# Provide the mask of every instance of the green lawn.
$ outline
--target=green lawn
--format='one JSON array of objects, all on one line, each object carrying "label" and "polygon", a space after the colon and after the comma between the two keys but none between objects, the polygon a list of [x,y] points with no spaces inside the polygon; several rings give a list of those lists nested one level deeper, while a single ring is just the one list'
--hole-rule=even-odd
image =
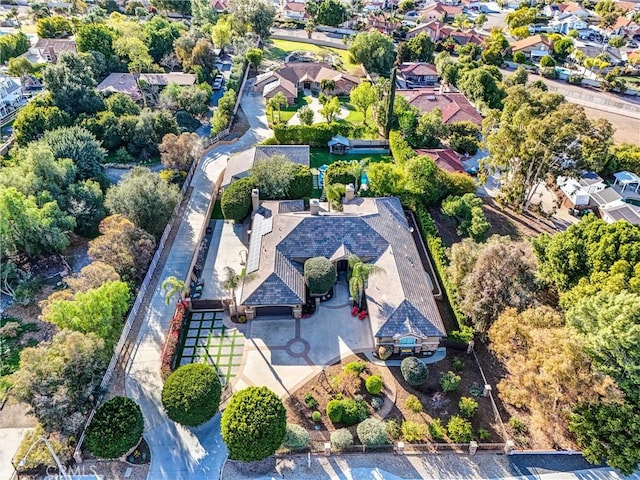
[{"label": "green lawn", "polygon": [[[281,107],[279,114],[277,110],[273,112],[273,116],[274,120],[278,121],[278,114],[280,117],[280,121],[284,123],[288,122],[297,112],[301,107],[307,105],[311,103],[311,99],[307,97],[301,92],[298,96],[295,104],[290,106],[289,105]],[[267,107],[267,118],[270,123],[272,118],[271,113],[271,109]]]},{"label": "green lawn", "polygon": [[305,51],[313,53],[317,53],[321,51],[328,51],[339,56],[345,68],[349,73],[358,74],[362,73],[361,68],[357,65],[353,64],[350,60],[348,51],[335,48],[324,47],[306,43],[293,41],[272,39],[268,41],[265,51],[265,58],[274,61],[283,59],[289,54],[295,51]]},{"label": "green lawn", "polygon": [[325,164],[330,164],[338,160],[353,161],[367,160],[368,163],[383,162],[392,162],[393,160],[391,155],[387,154],[361,154],[339,155],[333,155],[329,153],[327,149],[319,148],[312,148],[310,154],[310,168],[317,168]]}]

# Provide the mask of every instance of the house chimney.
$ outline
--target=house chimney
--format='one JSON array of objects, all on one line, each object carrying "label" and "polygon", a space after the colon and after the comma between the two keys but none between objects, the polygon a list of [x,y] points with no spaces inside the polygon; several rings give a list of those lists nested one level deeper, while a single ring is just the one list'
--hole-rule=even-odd
[{"label": "house chimney", "polygon": [[320,200],[318,199],[310,199],[310,213],[315,216],[319,215],[320,211]]},{"label": "house chimney", "polygon": [[252,205],[252,210],[253,212],[257,211],[260,205],[259,189],[253,189],[251,193]]},{"label": "house chimney", "polygon": [[345,195],[345,200],[344,198],[345,203],[347,203],[351,201],[355,198],[355,188],[354,184],[351,183],[346,186]]}]

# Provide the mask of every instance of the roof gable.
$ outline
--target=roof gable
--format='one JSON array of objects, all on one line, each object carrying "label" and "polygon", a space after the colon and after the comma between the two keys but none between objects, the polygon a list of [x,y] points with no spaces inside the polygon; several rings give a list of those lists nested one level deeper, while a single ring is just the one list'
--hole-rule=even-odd
[{"label": "roof gable", "polygon": [[404,300],[392,313],[378,330],[375,334],[375,337],[395,337],[393,336],[412,334],[417,336],[430,337],[441,337],[443,332],[438,329],[431,320],[425,316],[413,305],[408,300]]}]

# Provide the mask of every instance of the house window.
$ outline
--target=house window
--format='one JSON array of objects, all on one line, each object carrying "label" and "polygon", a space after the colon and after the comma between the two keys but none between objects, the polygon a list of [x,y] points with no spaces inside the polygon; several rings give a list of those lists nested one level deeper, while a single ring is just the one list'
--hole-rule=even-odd
[{"label": "house window", "polygon": [[399,344],[402,346],[410,346],[415,345],[416,341],[416,338],[412,337],[403,337],[402,339],[401,337]]}]

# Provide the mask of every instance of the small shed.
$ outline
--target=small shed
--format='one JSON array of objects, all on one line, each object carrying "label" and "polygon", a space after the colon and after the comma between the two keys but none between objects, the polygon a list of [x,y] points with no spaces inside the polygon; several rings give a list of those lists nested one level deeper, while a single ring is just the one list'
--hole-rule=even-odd
[{"label": "small shed", "polygon": [[345,154],[351,147],[349,139],[345,137],[340,135],[335,135],[328,143],[329,150],[331,154]]}]

